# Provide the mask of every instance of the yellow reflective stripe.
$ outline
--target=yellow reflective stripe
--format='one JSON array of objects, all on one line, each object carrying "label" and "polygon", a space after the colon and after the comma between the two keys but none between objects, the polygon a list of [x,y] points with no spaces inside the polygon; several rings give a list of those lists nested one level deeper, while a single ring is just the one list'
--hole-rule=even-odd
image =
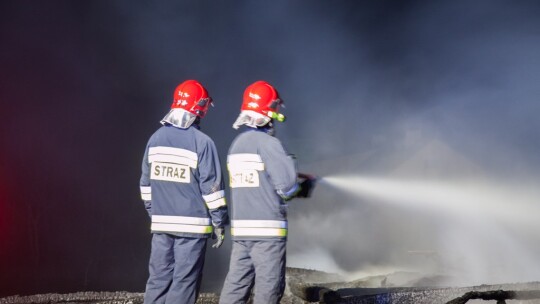
[{"label": "yellow reflective stripe", "polygon": [[205,202],[210,202],[224,197],[225,195],[225,194],[224,190],[220,190],[208,195],[203,195],[203,200],[204,198]]},{"label": "yellow reflective stripe", "polygon": [[207,218],[181,216],[154,215],[152,215],[152,223],[179,224],[195,225],[204,226],[212,224],[209,218]]},{"label": "yellow reflective stripe", "polygon": [[182,224],[160,223],[152,223],[151,228],[152,231],[169,232],[179,232],[192,233],[207,234],[212,233],[214,227],[210,226],[187,225]]},{"label": "yellow reflective stripe", "polygon": [[287,236],[287,229],[283,228],[231,228],[231,235],[236,236],[274,236],[283,237]]},{"label": "yellow reflective stripe", "polygon": [[195,233],[206,234],[210,233],[214,230],[211,225],[211,220],[208,218],[191,217],[181,216],[152,215],[152,220],[151,231],[172,232],[176,232]]},{"label": "yellow reflective stripe", "polygon": [[216,209],[222,206],[226,206],[226,202],[225,198],[222,198],[215,200],[211,202],[207,202],[206,204],[208,208],[208,209],[213,210],[211,209]]}]

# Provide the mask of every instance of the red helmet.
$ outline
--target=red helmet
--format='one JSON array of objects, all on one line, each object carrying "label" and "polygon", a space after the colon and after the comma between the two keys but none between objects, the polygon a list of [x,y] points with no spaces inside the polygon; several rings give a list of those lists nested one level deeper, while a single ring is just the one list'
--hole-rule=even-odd
[{"label": "red helmet", "polygon": [[273,118],[279,113],[279,107],[283,104],[276,89],[266,81],[257,81],[247,87],[244,93],[243,97],[243,101],[241,109],[243,111],[253,111],[264,115]]},{"label": "red helmet", "polygon": [[285,121],[285,116],[279,112],[279,108],[283,104],[276,89],[265,81],[258,81],[248,86],[244,92],[243,101],[241,108],[241,113],[233,124],[233,128],[237,129],[242,125],[246,125],[253,128],[265,126],[275,119],[281,122]]},{"label": "red helmet", "polygon": [[203,87],[201,83],[195,80],[187,80],[177,86],[174,93],[173,102],[170,109],[175,109],[180,108],[185,110],[200,117],[204,117],[209,107],[212,103],[212,99],[208,95],[207,90]]},{"label": "red helmet", "polygon": [[202,85],[202,84],[195,80],[187,80],[176,87],[173,98],[173,102],[171,106],[171,109],[167,115],[161,121],[162,124],[169,124],[184,129],[188,128],[196,121],[197,117],[201,118],[204,117],[210,105],[212,105],[212,99],[208,96],[208,92]]}]

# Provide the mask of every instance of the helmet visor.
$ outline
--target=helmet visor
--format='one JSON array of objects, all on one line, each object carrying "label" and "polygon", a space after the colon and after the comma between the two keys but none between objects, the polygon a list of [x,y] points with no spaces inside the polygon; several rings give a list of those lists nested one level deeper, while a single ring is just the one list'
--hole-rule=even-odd
[{"label": "helmet visor", "polygon": [[272,100],[269,105],[268,107],[274,111],[275,112],[279,112],[280,105],[281,106],[283,106],[283,102],[282,100],[278,98],[279,99]]}]

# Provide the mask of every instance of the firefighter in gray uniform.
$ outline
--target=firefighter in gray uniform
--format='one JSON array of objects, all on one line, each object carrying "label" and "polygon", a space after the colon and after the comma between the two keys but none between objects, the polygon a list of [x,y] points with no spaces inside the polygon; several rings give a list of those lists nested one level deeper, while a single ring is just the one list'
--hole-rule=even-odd
[{"label": "firefighter in gray uniform", "polygon": [[202,275],[207,239],[214,234],[218,239],[213,247],[218,248],[222,244],[224,237],[224,226],[228,220],[228,216],[220,163],[214,142],[198,129],[200,120],[205,115],[212,101],[204,87],[196,80],[188,80],[179,85],[175,90],[173,103],[170,111],[160,122],[164,125],[154,133],[149,140],[144,155],[140,184],[141,196],[151,219],[152,244],[149,265],[149,277],[146,287],[144,303],[196,303]]},{"label": "firefighter in gray uniform", "polygon": [[243,125],[248,129],[237,136],[230,147],[227,162],[230,178],[232,212],[231,231],[233,243],[230,266],[220,297],[220,304],[238,304],[247,303],[254,285],[254,294],[253,303],[258,304],[279,303],[285,288],[286,246],[287,232],[287,200],[298,196],[307,197],[314,181],[308,177],[300,186],[297,182],[297,174],[293,158],[285,151],[280,141],[273,136],[273,124],[275,120],[284,121],[284,116],[278,112],[282,103],[275,88],[264,81],[257,81],[245,89],[240,115],[232,126],[236,129]]}]

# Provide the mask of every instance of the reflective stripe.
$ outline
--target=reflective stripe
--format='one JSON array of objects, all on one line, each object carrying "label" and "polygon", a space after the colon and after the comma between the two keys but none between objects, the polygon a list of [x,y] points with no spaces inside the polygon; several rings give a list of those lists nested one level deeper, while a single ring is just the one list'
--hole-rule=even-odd
[{"label": "reflective stripe", "polygon": [[252,153],[239,153],[235,154],[229,154],[227,158],[228,163],[229,162],[262,162],[262,159],[260,155]]},{"label": "reflective stripe", "polygon": [[149,186],[141,186],[140,188],[141,196],[142,200],[149,201],[151,200],[151,187]]},{"label": "reflective stripe", "polygon": [[197,233],[204,234],[210,234],[213,230],[212,226],[207,226],[187,225],[179,224],[157,223],[152,223],[151,228],[152,231],[175,232]]},{"label": "reflective stripe", "polygon": [[276,236],[283,237],[287,236],[287,221],[263,220],[232,220],[231,223],[231,234],[237,236]]},{"label": "reflective stripe", "polygon": [[151,231],[175,232],[198,233],[206,234],[212,232],[213,228],[212,228],[210,219],[208,218],[191,217],[177,216],[153,215],[152,218]]},{"label": "reflective stripe", "polygon": [[232,220],[231,223],[231,227],[235,228],[239,227],[260,228],[287,228],[287,221],[265,220]]},{"label": "reflective stripe", "polygon": [[225,192],[222,190],[221,190],[208,195],[203,195],[203,198],[207,203],[224,197],[225,196]]},{"label": "reflective stripe", "polygon": [[251,170],[264,171],[264,164],[261,157],[257,154],[242,153],[238,154],[232,154],[228,155],[227,162],[228,169],[231,171],[246,170]]},{"label": "reflective stripe", "polygon": [[278,195],[279,195],[284,199],[289,199],[293,197],[295,195],[301,190],[299,184],[297,183],[295,183],[293,187],[288,191],[286,192],[281,191],[283,190],[277,190]]},{"label": "reflective stripe", "polygon": [[193,168],[197,168],[198,158],[196,153],[185,149],[168,147],[159,146],[157,147],[150,147],[148,154],[148,163],[157,162],[162,162],[180,164],[189,166]]},{"label": "reflective stripe", "polygon": [[203,199],[204,199],[208,209],[216,209],[222,206],[226,206],[226,201],[224,197],[226,193],[222,190],[221,190],[208,195],[203,195]]},{"label": "reflective stripe", "polygon": [[210,225],[211,222],[209,218],[190,217],[178,216],[153,215],[152,218],[152,222],[155,223],[166,223],[177,224],[198,225]]},{"label": "reflective stripe", "polygon": [[226,202],[225,198],[222,198],[215,200],[211,202],[207,202],[206,204],[208,208],[208,209],[213,210],[211,209],[216,209],[222,206],[226,206]]},{"label": "reflective stripe", "polygon": [[287,236],[287,229],[273,228],[231,228],[231,235],[236,236],[274,236],[283,237]]}]

